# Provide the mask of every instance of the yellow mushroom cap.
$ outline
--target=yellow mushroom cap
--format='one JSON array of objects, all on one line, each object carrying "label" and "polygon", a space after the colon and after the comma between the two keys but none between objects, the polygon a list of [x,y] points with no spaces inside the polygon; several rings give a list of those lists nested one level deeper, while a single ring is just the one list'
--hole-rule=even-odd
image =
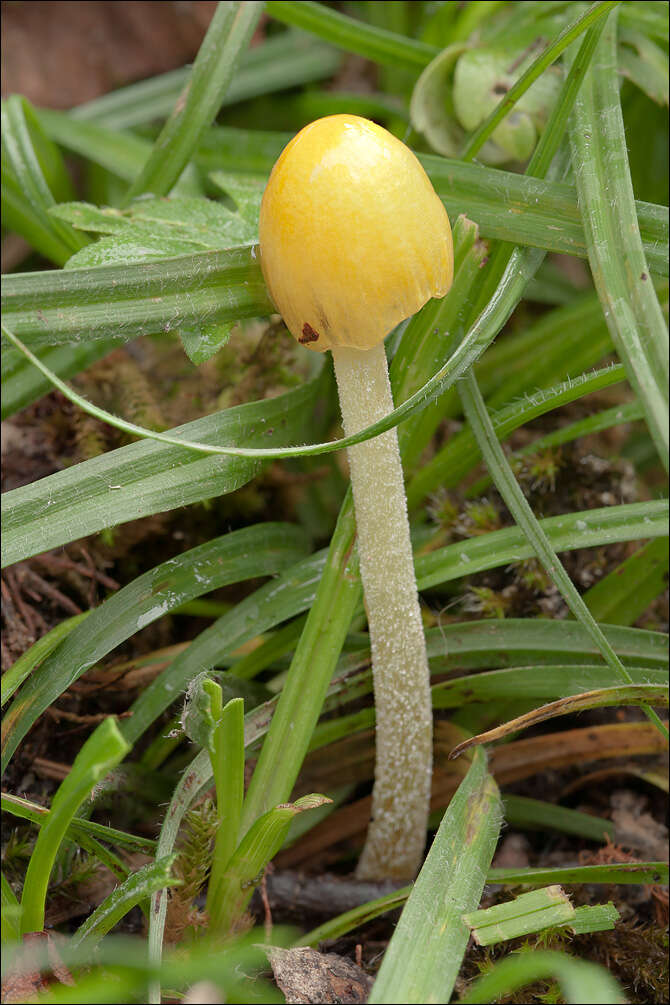
[{"label": "yellow mushroom cap", "polygon": [[381,342],[394,326],[413,314],[431,298],[445,296],[453,280],[453,248],[448,215],[416,156],[399,140],[377,124],[355,115],[340,114],[318,119],[296,134],[277,160],[264,193],[260,213],[260,254],[262,271],[271,296],[293,336],[316,352],[340,346],[368,349]]}]

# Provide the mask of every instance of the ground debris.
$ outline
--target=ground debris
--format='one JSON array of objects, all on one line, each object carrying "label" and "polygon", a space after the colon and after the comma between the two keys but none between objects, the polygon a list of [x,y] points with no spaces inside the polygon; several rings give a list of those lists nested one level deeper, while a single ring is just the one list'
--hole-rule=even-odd
[{"label": "ground debris", "polygon": [[217,986],[210,981],[199,981],[191,987],[182,1000],[182,1005],[223,1005],[224,1000]]},{"label": "ground debris", "polygon": [[310,948],[281,949],[272,947],[267,952],[277,984],[285,996],[288,1005],[300,1003],[363,1003],[367,1000],[374,980],[347,958],[332,953],[324,954]]},{"label": "ground debris", "polygon": [[648,800],[645,796],[626,789],[614,791],[610,798],[612,809],[611,816],[616,828],[616,843],[640,853],[652,860],[666,860],[668,848],[668,828],[661,822],[656,820],[649,812],[645,812]]},{"label": "ground debris", "polygon": [[[26,935],[15,962],[2,979],[1,1002],[21,1002],[34,999],[38,994],[49,990],[51,984],[74,986],[73,977],[63,963],[57,948],[57,938],[46,932],[34,932]],[[39,946],[46,940],[49,973],[44,974],[38,963],[40,957]]]}]

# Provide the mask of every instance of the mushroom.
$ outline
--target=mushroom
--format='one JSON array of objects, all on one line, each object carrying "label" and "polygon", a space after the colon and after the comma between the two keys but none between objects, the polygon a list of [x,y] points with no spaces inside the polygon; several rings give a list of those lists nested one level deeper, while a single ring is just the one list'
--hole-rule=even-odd
[{"label": "mushroom", "polygon": [[[270,295],[291,333],[311,351],[332,351],[345,433],[351,435],[380,419],[394,409],[383,338],[400,322],[413,314],[431,298],[445,296],[453,279],[453,249],[448,215],[417,158],[401,141],[372,121],[342,113],[319,119],[298,132],[277,160],[264,193],[260,213],[260,263]],[[428,663],[414,570],[403,476],[396,428],[348,449],[360,565],[371,645],[376,717],[376,759],[371,822],[357,872],[360,878],[413,878],[420,866],[425,845],[432,770],[432,712]]]}]

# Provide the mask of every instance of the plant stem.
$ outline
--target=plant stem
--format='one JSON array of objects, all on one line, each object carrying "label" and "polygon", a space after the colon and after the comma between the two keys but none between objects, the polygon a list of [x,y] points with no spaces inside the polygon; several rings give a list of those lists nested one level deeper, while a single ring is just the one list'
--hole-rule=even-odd
[{"label": "plant stem", "polygon": [[[396,428],[348,449],[361,571],[371,644],[376,715],[376,761],[371,824],[358,868],[360,879],[413,878],[420,866],[425,845],[432,767],[432,714],[427,657],[415,577],[403,477]],[[383,342],[368,351],[342,347],[332,350],[345,432],[354,433],[392,411],[393,403]]]}]

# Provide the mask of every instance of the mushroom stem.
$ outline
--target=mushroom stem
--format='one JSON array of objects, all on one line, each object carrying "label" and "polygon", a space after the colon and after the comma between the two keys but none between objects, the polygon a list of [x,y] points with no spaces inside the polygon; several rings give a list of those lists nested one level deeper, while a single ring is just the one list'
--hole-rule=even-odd
[{"label": "mushroom stem", "polygon": [[[376,762],[371,821],[356,875],[363,879],[413,879],[420,866],[425,845],[432,769],[432,709],[427,655],[416,584],[397,432],[395,428],[348,449],[362,581],[370,635],[376,716]],[[367,351],[341,346],[332,349],[345,433],[350,435],[388,414],[394,408],[383,341]]]}]

